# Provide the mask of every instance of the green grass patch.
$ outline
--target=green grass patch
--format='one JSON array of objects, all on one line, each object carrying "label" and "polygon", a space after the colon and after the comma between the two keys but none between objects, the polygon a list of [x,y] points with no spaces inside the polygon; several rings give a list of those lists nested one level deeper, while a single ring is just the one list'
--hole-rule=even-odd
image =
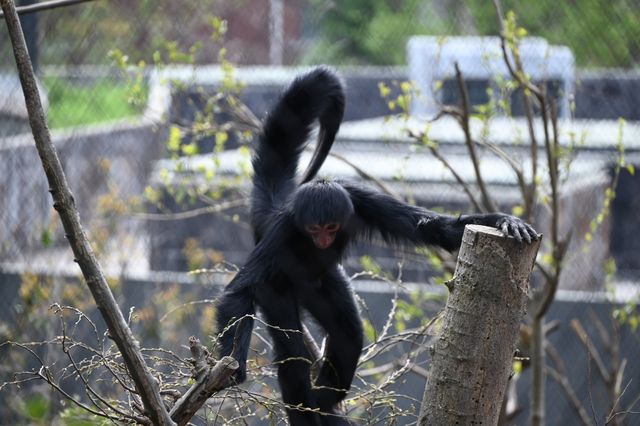
[{"label": "green grass patch", "polygon": [[76,83],[56,77],[44,78],[44,85],[47,91],[49,103],[48,115],[49,125],[52,129],[99,123],[141,114],[144,109],[146,101],[146,92],[143,97],[144,101],[135,104],[130,102],[130,88],[126,83],[103,79],[90,83]]}]

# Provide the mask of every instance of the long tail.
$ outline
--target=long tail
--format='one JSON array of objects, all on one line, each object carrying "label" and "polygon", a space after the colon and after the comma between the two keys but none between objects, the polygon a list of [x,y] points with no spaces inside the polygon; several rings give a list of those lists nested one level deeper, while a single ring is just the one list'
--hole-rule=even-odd
[{"label": "long tail", "polygon": [[296,185],[295,178],[301,152],[305,147],[312,129],[312,125],[317,118],[320,126],[316,148],[311,161],[302,177],[301,183],[309,181],[314,177],[326,158],[331,148],[343,117],[345,101],[343,86],[334,72],[325,67],[320,67],[296,78],[283,94],[266,119],[253,161],[254,172],[252,202],[252,223],[258,240],[263,231],[264,225],[274,211],[281,207],[289,194],[294,190]]},{"label": "long tail", "polygon": [[317,172],[324,162],[332,146],[342,121],[344,113],[345,103],[345,99],[344,90],[338,77],[329,70],[325,68],[318,68],[310,74],[315,76],[315,80],[318,84],[316,90],[320,91],[325,90],[325,103],[318,118],[320,125],[320,129],[316,146],[313,156],[301,180],[302,184],[314,178]]},{"label": "long tail", "polygon": [[238,384],[246,380],[246,365],[254,321],[255,309],[253,291],[250,286],[242,285],[234,286],[233,280],[225,290],[217,305],[217,322],[219,330],[222,334],[219,341],[220,345],[220,356],[231,356],[238,361],[239,367],[234,376],[233,384]]}]

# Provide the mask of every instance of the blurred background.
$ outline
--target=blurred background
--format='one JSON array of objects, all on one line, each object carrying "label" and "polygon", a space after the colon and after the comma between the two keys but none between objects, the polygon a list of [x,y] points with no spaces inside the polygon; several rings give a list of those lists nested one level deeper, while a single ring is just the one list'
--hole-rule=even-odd
[{"label": "blurred background", "polygon": [[[459,214],[475,210],[460,181],[477,193],[477,176],[468,157],[463,131],[453,117],[433,118],[461,101],[454,64],[458,64],[468,92],[476,138],[492,143],[539,185],[534,208],[527,210],[511,164],[486,146],[479,148],[481,173],[497,209],[524,216],[547,236],[550,227],[549,184],[543,173],[532,176],[531,140],[522,93],[508,73],[500,50],[500,23],[493,3],[479,0],[238,0],[234,1],[94,0],[21,15],[21,21],[39,83],[51,131],[87,231],[125,314],[130,311],[132,327],[146,347],[161,347],[186,357],[184,346],[191,334],[210,344],[215,313],[212,301],[254,245],[247,220],[251,146],[261,120],[281,91],[296,75],[319,63],[337,68],[348,90],[345,121],[321,175],[360,180],[427,208]],[[514,26],[525,73],[557,103],[560,179],[559,228],[568,245],[557,293],[548,314],[550,355],[546,405],[547,424],[598,424],[617,412],[610,424],[638,424],[640,391],[639,344],[637,303],[640,287],[640,181],[634,170],[640,162],[640,3],[634,0],[508,1],[501,5]],[[55,339],[66,317],[49,308],[54,303],[76,307],[94,319],[98,332],[78,331],[78,340],[99,342],[104,331],[63,234],[33,142],[5,22],[0,23],[0,411],[0,424],[74,424],[80,416],[41,380],[25,380],[42,365],[63,368],[66,362]],[[394,329],[426,322],[440,310],[447,295],[442,282],[451,277],[451,258],[432,251],[392,250],[375,241],[373,245],[355,248],[345,263],[348,273],[367,272],[353,282],[372,330],[381,330],[391,317]],[[366,424],[415,423],[425,379],[414,370],[393,384],[395,415],[369,414]],[[516,366],[505,424],[528,423],[531,375],[525,362]],[[61,373],[60,383],[81,395],[84,387]],[[530,331],[523,327],[519,348],[526,354]],[[437,155],[425,145],[418,132],[437,144]],[[539,261],[553,251],[546,239]],[[540,121],[535,121],[540,145],[544,131]],[[386,357],[404,355],[401,345]],[[28,351],[12,342],[32,343]],[[204,415],[202,424],[217,423]],[[39,2],[17,1],[19,7]]]}]

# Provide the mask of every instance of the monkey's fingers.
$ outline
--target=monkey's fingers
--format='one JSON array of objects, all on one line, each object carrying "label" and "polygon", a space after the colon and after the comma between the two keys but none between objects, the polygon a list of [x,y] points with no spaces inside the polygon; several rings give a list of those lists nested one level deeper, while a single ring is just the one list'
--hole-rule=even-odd
[{"label": "monkey's fingers", "polygon": [[542,234],[537,233],[537,232],[532,226],[527,223],[525,223],[525,224],[527,231],[532,238],[532,239],[537,241],[538,240],[541,238]]},{"label": "monkey's fingers", "polygon": [[511,235],[514,236],[519,243],[522,243],[523,238],[520,232],[519,222],[514,221],[510,223],[511,233]]},{"label": "monkey's fingers", "polygon": [[510,235],[508,227],[508,223],[506,220],[499,224],[498,226],[504,236],[508,236]]},{"label": "monkey's fingers", "polygon": [[528,243],[526,244],[531,244],[532,240],[531,236],[528,231],[524,225],[525,224],[520,224],[519,229],[520,233],[525,241]]}]

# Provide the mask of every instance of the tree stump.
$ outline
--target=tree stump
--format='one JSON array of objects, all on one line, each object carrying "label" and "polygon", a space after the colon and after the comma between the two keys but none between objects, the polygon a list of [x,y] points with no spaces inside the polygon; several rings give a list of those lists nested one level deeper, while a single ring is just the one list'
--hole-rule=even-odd
[{"label": "tree stump", "polygon": [[518,335],[519,326],[524,314],[529,286],[529,278],[541,240],[526,244],[506,237],[497,229],[476,225],[468,225],[465,229],[454,276],[449,283],[450,293],[444,313],[441,332],[434,346],[429,379],[425,391],[419,421],[419,425],[493,425],[497,423],[505,391],[512,369],[512,362]]}]

